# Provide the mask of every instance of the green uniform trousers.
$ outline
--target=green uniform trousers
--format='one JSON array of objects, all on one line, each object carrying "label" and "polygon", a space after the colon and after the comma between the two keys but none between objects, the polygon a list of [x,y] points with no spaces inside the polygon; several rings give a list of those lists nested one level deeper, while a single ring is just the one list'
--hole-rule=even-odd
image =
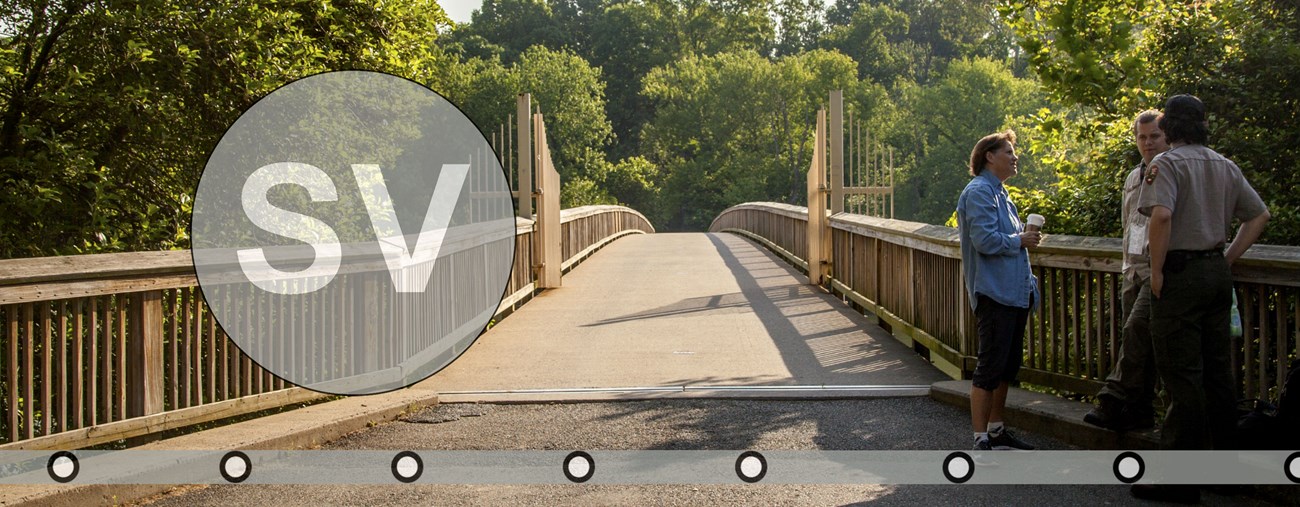
[{"label": "green uniform trousers", "polygon": [[1235,403],[1236,384],[1230,361],[1230,313],[1232,284],[1229,266],[1221,255],[1182,257],[1171,251],[1164,270],[1164,283],[1161,298],[1152,297],[1150,329],[1156,368],[1170,398],[1170,403],[1161,432],[1161,449],[1181,450],[1232,449],[1236,422]]},{"label": "green uniform trousers", "polygon": [[1149,413],[1154,396],[1157,373],[1154,361],[1150,331],[1150,292],[1149,279],[1138,283],[1124,276],[1122,298],[1124,322],[1122,343],[1118,354],[1116,367],[1109,374],[1098,396],[1108,396],[1120,402],[1131,404]]}]

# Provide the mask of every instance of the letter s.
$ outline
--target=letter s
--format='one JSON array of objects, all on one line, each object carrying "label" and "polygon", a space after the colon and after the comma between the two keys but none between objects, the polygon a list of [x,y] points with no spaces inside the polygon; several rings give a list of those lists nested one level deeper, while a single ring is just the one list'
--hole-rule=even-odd
[{"label": "letter s", "polygon": [[256,170],[246,181],[242,191],[242,206],[247,217],[258,227],[268,232],[307,243],[314,249],[315,257],[312,264],[303,271],[289,272],[276,269],[269,264],[263,248],[243,249],[236,252],[241,267],[250,281],[265,291],[287,295],[307,294],[323,288],[336,276],[341,260],[341,247],[337,234],[329,225],[313,217],[276,207],[269,202],[267,196],[270,189],[279,184],[296,184],[306,189],[312,202],[333,201],[338,200],[336,188],[327,174],[313,165],[294,162],[280,162],[266,165]]}]

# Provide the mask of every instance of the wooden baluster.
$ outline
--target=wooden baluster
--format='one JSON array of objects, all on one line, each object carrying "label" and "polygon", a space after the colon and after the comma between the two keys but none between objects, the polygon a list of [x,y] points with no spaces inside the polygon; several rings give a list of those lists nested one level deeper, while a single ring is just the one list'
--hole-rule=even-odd
[{"label": "wooden baluster", "polygon": [[[1259,331],[1257,365],[1258,392],[1252,396],[1262,399],[1268,399],[1269,378],[1266,370],[1270,363],[1268,358],[1270,335],[1268,321],[1269,292],[1264,284],[1259,284],[1257,288],[1257,297],[1260,327]],[[1279,297],[1275,304],[1279,305],[1283,302]]]},{"label": "wooden baluster", "polygon": [[184,311],[184,305],[181,301],[181,293],[183,289],[177,289],[170,292],[168,313],[171,325],[169,335],[169,377],[167,383],[170,387],[170,401],[169,410],[176,410],[184,406],[180,401],[179,383],[180,385],[179,369],[181,360],[179,352],[181,339],[180,322],[181,316]]},{"label": "wooden baluster", "polygon": [[85,340],[84,315],[85,310],[84,299],[78,297],[74,304],[75,315],[73,336],[74,334],[73,353],[73,395],[74,416],[72,428],[82,428],[85,424],[85,401],[84,394],[86,361],[84,355]]},{"label": "wooden baluster", "polygon": [[127,380],[126,357],[128,353],[126,346],[127,333],[126,326],[127,322],[126,311],[127,300],[125,296],[116,296],[116,312],[117,332],[116,351],[116,376],[117,382],[115,394],[116,398],[114,404],[116,411],[116,420],[126,420],[126,390]]},{"label": "wooden baluster", "polygon": [[15,305],[6,306],[5,314],[8,319],[8,327],[7,348],[8,352],[7,363],[7,384],[8,432],[7,436],[9,442],[17,442],[19,433],[19,390],[19,344],[21,340],[19,333],[19,307]]},{"label": "wooden baluster", "polygon": [[52,321],[51,316],[52,304],[49,300],[40,304],[42,345],[41,356],[41,404],[39,408],[41,416],[41,435],[49,435],[52,431],[52,416],[54,412],[53,407],[52,392],[55,382],[55,375],[53,374]]},{"label": "wooden baluster", "polygon": [[179,364],[180,372],[179,392],[180,408],[186,408],[194,405],[192,397],[191,374],[191,349],[193,345],[193,329],[191,313],[195,303],[191,288],[182,289],[181,330],[182,334],[181,338]]}]

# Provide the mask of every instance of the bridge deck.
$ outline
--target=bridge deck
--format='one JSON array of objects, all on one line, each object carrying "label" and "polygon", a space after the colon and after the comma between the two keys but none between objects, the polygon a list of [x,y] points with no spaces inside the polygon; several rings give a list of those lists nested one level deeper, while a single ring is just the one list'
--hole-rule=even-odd
[{"label": "bridge deck", "polygon": [[[830,296],[805,284],[805,277],[763,247],[731,234],[684,233],[629,236],[610,244],[564,278],[564,287],[543,293],[482,336],[463,356],[420,386],[443,392],[443,402],[470,398],[498,401],[502,395],[526,400],[710,395],[779,397],[820,395],[794,386],[828,387],[820,396],[927,394],[929,384],[947,377],[881,329]],[[762,390],[695,389],[742,386],[782,387]],[[920,389],[849,388],[845,386],[926,386]],[[520,393],[531,389],[549,392]]]}]

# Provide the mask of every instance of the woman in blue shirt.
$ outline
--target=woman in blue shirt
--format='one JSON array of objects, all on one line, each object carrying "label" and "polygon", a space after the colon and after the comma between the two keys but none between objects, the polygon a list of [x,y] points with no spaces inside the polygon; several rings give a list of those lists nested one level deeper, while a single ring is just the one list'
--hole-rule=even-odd
[{"label": "woman in blue shirt", "polygon": [[1014,131],[1008,131],[987,135],[977,143],[972,151],[969,169],[973,178],[959,197],[957,212],[963,271],[968,298],[976,315],[979,345],[977,366],[972,379],[971,410],[976,449],[1034,449],[1030,445],[1012,436],[1003,423],[1003,414],[1010,382],[1015,380],[1022,361],[1023,343],[1028,314],[1038,301],[1037,282],[1030,269],[1027,249],[1037,247],[1042,236],[1036,231],[1024,231],[1015,206],[1002,183],[1018,173]]}]

